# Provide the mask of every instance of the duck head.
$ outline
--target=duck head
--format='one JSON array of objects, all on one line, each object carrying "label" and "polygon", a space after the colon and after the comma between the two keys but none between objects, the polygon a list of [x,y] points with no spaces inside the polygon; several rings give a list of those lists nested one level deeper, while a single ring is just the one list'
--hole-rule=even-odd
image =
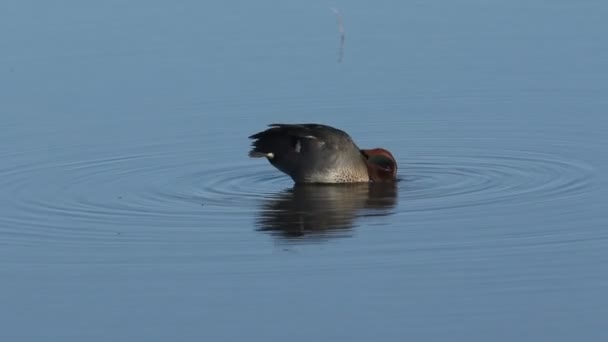
[{"label": "duck head", "polygon": [[367,166],[370,181],[375,182],[382,182],[395,181],[397,173],[397,164],[395,159],[391,153],[387,150],[382,148],[376,148],[372,149],[362,149],[361,151]]}]

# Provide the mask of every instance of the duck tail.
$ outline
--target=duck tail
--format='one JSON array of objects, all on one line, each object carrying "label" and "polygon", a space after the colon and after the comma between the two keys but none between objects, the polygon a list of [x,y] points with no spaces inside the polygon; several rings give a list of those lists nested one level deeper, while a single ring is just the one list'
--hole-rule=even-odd
[{"label": "duck tail", "polygon": [[260,158],[265,157],[269,159],[273,159],[278,151],[284,142],[284,137],[281,131],[280,131],[275,128],[271,128],[253,135],[248,138],[253,139],[252,144],[252,148],[249,152],[249,157],[256,158]]}]

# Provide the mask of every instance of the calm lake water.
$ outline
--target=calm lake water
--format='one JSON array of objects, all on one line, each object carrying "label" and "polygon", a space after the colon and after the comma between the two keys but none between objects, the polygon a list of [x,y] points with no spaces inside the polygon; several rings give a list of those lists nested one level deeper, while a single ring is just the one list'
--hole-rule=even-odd
[{"label": "calm lake water", "polygon": [[[606,341],[608,337],[608,153],[608,21],[607,1],[397,1],[329,3],[322,1],[158,1],[56,2],[7,0],[0,7],[0,341]],[[319,122],[349,131],[360,147],[387,147],[398,158],[400,182],[392,186],[298,187],[264,160],[248,158],[249,136],[273,122]],[[343,61],[338,64],[339,32],[332,5],[342,12],[346,36]]]}]

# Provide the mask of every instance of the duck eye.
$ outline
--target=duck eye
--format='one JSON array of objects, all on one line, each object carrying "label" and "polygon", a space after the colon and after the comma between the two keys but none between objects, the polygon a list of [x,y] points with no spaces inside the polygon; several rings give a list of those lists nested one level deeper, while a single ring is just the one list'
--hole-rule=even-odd
[{"label": "duck eye", "polygon": [[390,171],[394,169],[394,162],[389,158],[385,156],[381,155],[373,155],[368,158],[369,162],[379,166],[384,169],[388,171]]}]

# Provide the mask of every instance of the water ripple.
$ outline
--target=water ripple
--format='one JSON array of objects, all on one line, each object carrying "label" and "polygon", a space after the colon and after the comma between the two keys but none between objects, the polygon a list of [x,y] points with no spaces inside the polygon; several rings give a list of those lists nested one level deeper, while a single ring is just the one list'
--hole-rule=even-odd
[{"label": "water ripple", "polygon": [[563,159],[557,156],[521,151],[497,151],[502,153],[487,154],[482,150],[431,150],[416,153],[411,156],[412,163],[407,164],[401,169],[404,176],[403,188],[399,197],[408,202],[408,211],[433,210],[500,203],[527,204],[538,201],[554,200],[566,196],[574,196],[585,192],[591,186],[593,170],[591,166],[580,161]]},{"label": "water ripple", "polygon": [[[28,159],[17,153],[5,157],[9,162],[0,172],[0,185],[11,200],[0,219],[2,235],[12,237],[3,243],[35,243],[39,241],[88,241],[92,243],[108,242],[113,235],[122,232],[138,235],[144,239],[169,229],[242,229],[242,225],[235,224],[236,228],[226,228],[230,222],[249,220],[256,213],[276,209],[271,202],[277,199],[285,200],[285,191],[293,186],[291,180],[264,162],[242,158],[218,158],[212,167],[196,161],[201,151],[188,151],[177,154],[157,152],[153,154],[135,153],[108,156],[96,159],[78,160],[67,153],[53,160],[43,158],[44,151],[28,151]],[[391,201],[390,214],[501,204],[506,205],[521,205],[579,195],[590,189],[594,170],[587,164],[557,156],[523,151],[494,151],[455,149],[428,149],[413,151],[401,166],[397,195],[398,201]],[[351,203],[350,209],[369,209],[369,202]],[[341,203],[326,203],[325,207],[345,208]],[[339,202],[345,197],[331,193]],[[24,162],[38,159],[36,164]]]}]

